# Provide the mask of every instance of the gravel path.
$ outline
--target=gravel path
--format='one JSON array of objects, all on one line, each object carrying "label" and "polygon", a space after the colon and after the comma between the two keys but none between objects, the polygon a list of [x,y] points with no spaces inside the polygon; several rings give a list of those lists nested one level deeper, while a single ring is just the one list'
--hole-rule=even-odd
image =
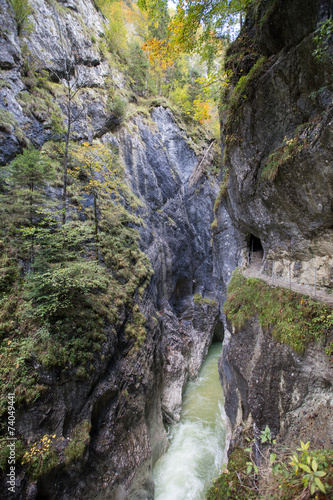
[{"label": "gravel path", "polygon": [[307,285],[303,285],[299,283],[292,282],[289,285],[289,281],[281,278],[274,276],[274,280],[272,283],[272,277],[262,273],[262,260],[254,259],[250,266],[244,269],[243,273],[246,278],[253,277],[261,279],[273,286],[286,288],[294,291],[311,297],[327,304],[333,307],[333,298],[332,294],[329,294],[323,290],[319,290],[317,289],[315,294],[314,286]]}]

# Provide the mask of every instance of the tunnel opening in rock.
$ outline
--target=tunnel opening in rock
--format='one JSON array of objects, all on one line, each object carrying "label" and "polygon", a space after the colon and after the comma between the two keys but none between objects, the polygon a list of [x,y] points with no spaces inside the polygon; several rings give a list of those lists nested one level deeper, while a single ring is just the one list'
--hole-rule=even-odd
[{"label": "tunnel opening in rock", "polygon": [[224,338],[224,326],[222,322],[220,321],[219,320],[215,326],[213,336],[212,343],[219,342],[223,342]]},{"label": "tunnel opening in rock", "polygon": [[264,251],[260,238],[259,238],[252,234],[251,233],[248,239],[248,245],[249,257],[250,263],[259,262],[263,261],[262,260],[264,255]]}]

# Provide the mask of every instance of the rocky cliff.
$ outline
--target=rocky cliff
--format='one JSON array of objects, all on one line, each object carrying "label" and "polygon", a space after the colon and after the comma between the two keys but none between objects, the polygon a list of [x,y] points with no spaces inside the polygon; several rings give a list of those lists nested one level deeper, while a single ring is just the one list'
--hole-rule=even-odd
[{"label": "rocky cliff", "polygon": [[[17,435],[25,445],[40,442],[44,436],[52,436],[60,458],[49,472],[38,478],[29,476],[25,468],[17,464],[15,493],[8,492],[5,476],[1,480],[2,498],[92,499],[153,498],[152,465],[166,448],[167,441],[163,423],[177,421],[179,417],[182,393],[187,380],[196,376],[213,338],[223,340],[223,328],[220,322],[216,286],[212,278],[213,264],[210,229],[217,187],[215,178],[196,173],[210,144],[203,131],[199,146],[187,135],[186,126],[167,109],[152,103],[151,108],[138,109],[136,97],[120,68],[117,58],[105,50],[105,20],[91,0],[58,2],[39,0],[31,2],[32,10],[28,17],[29,24],[20,28],[10,3],[0,0],[1,31],[0,48],[1,82],[0,96],[1,130],[1,162],[4,166],[29,143],[39,148],[55,136],[56,124],[66,120],[66,84],[75,79],[80,82],[80,91],[72,104],[77,116],[72,125],[72,139],[79,143],[97,138],[104,144],[115,148],[124,167],[126,182],[143,203],[139,211],[144,223],[140,229],[141,247],[149,257],[154,273],[139,307],[146,317],[146,340],[138,351],[133,350],[133,340],[125,335],[126,310],[121,313],[118,323],[106,327],[107,339],[88,379],[36,367],[39,379],[48,389],[33,405],[17,409]],[[80,459],[70,463],[64,457],[64,447],[76,437],[85,445]],[[109,105],[115,94],[129,107],[126,120]],[[75,74],[68,77],[66,60],[75,59]],[[36,80],[42,71],[48,83],[46,91]],[[60,197],[61,189],[52,188],[49,196]],[[213,158],[206,154],[204,161],[209,163]]]},{"label": "rocky cliff", "polygon": [[[319,286],[332,291],[332,167],[333,163],[332,144],[332,53],[331,38],[326,39],[326,57],[319,60],[314,55],[315,46],[314,37],[320,23],[332,15],[332,2],[320,1],[303,2],[278,0],[258,2],[250,9],[244,28],[227,53],[227,66],[230,71],[230,84],[225,94],[226,107],[221,111],[224,147],[224,181],[220,195],[221,203],[217,210],[216,244],[227,230],[236,265],[246,266],[253,253],[259,256],[258,265],[262,272],[297,282],[314,285],[314,273]],[[332,411],[332,364],[324,350],[325,340],[319,345],[309,344],[303,355],[297,354],[288,346],[278,343],[270,334],[270,328],[263,330],[255,316],[236,330],[229,322],[230,340],[226,341],[220,364],[220,373],[226,397],[226,411],[234,431],[233,438],[237,441],[237,428],[245,421],[262,431],[267,425],[288,444],[299,439],[311,440],[314,446],[332,448],[333,430],[329,415]],[[229,269],[224,272],[224,281],[229,282]]]}]

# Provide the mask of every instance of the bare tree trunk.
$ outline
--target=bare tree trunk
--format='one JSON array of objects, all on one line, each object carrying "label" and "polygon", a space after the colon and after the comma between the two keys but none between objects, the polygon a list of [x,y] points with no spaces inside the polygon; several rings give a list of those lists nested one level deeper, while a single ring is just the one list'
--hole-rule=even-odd
[{"label": "bare tree trunk", "polygon": [[68,125],[66,133],[65,149],[64,162],[63,183],[63,191],[62,198],[63,206],[62,223],[65,224],[66,222],[66,210],[67,188],[67,183],[68,161],[68,155],[69,145],[70,133],[71,123],[70,110],[69,112],[68,121]]},{"label": "bare tree trunk", "polygon": [[[33,195],[34,187],[33,182],[30,187],[31,192],[30,199],[30,221],[31,227],[33,224],[33,212],[32,208],[33,204]],[[34,234],[32,234],[31,237],[31,250],[30,248],[31,269],[33,272],[34,258]]]},{"label": "bare tree trunk", "polygon": [[97,199],[97,193],[94,193],[94,211],[95,231],[95,253],[97,262],[99,262],[99,235],[98,218]]}]

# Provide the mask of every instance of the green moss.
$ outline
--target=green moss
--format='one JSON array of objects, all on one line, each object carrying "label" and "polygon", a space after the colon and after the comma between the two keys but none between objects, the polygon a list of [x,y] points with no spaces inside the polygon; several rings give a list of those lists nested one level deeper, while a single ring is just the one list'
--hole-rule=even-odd
[{"label": "green moss", "polygon": [[235,100],[238,101],[241,95],[244,94],[249,83],[261,73],[263,66],[266,61],[266,57],[262,56],[256,62],[252,67],[248,73],[240,78],[237,83],[232,93],[231,100]]},{"label": "green moss", "polygon": [[234,449],[229,458],[227,469],[216,479],[206,495],[207,500],[248,500],[256,498],[257,496],[253,490],[252,492],[252,485],[250,481],[246,476],[246,464],[248,460],[248,456],[244,450],[238,447]]},{"label": "green moss", "polygon": [[224,174],[224,176],[222,184],[221,184],[219,192],[214,204],[214,213],[216,214],[217,211],[221,203],[223,198],[226,196],[227,192],[228,185],[229,179],[229,169],[227,169]]},{"label": "green moss", "polygon": [[289,140],[285,137],[282,143],[268,158],[265,166],[261,174],[261,179],[266,179],[271,181],[274,180],[280,167],[289,163],[305,148],[309,146],[311,132],[317,126],[317,120],[313,120],[315,121],[303,124],[296,129],[294,137]]},{"label": "green moss", "polygon": [[255,63],[248,72],[248,73],[240,77],[231,92],[226,104],[227,110],[227,114],[225,126],[225,130],[227,131],[232,120],[234,116],[238,112],[247,96],[248,89],[250,88],[250,85],[262,72],[267,58],[262,56]]},{"label": "green moss", "polygon": [[228,288],[228,295],[223,310],[237,331],[244,327],[246,320],[258,316],[259,323],[265,330],[270,332],[277,341],[287,344],[297,352],[302,353],[305,349],[307,344],[321,338],[325,339],[328,330],[333,327],[333,310],[328,306],[312,300],[311,298],[283,288],[274,288],[258,278],[245,278],[241,271],[237,269],[234,272]]},{"label": "green moss", "polygon": [[90,437],[91,423],[88,419],[84,420],[74,428],[73,432],[70,438],[69,443],[65,450],[65,455],[66,463],[70,463],[81,458],[90,442]]},{"label": "green moss", "polygon": [[28,147],[29,142],[25,134],[17,121],[14,117],[12,113],[0,108],[0,131],[10,134],[14,133],[21,144]]},{"label": "green moss", "polygon": [[29,142],[24,132],[21,128],[19,124],[11,112],[7,111],[0,107],[0,130],[8,134],[15,134],[20,143],[25,146],[28,146]]},{"label": "green moss", "polygon": [[0,108],[0,130],[8,134],[11,134],[14,130],[16,121],[12,113]]},{"label": "green moss", "polygon": [[49,122],[51,127],[52,123],[57,121],[60,123],[62,122],[63,116],[61,111],[58,105],[54,103],[49,92],[42,88],[40,89],[34,89],[32,93],[24,92],[20,92],[17,97],[17,99],[28,116],[34,116],[38,120],[42,122]]},{"label": "green moss", "polygon": [[217,219],[215,217],[211,225],[211,231],[213,231],[213,232],[217,229],[218,225]]},{"label": "green moss", "polygon": [[197,304],[202,305],[203,301],[202,295],[199,293],[193,295],[193,300],[195,304]]},{"label": "green moss", "polygon": [[11,89],[12,87],[11,83],[6,80],[0,78],[0,89],[5,88]]},{"label": "green moss", "polygon": [[215,303],[215,300],[207,298],[206,296],[203,300],[203,303],[209,305],[213,305],[211,306],[215,305],[216,301]]}]

